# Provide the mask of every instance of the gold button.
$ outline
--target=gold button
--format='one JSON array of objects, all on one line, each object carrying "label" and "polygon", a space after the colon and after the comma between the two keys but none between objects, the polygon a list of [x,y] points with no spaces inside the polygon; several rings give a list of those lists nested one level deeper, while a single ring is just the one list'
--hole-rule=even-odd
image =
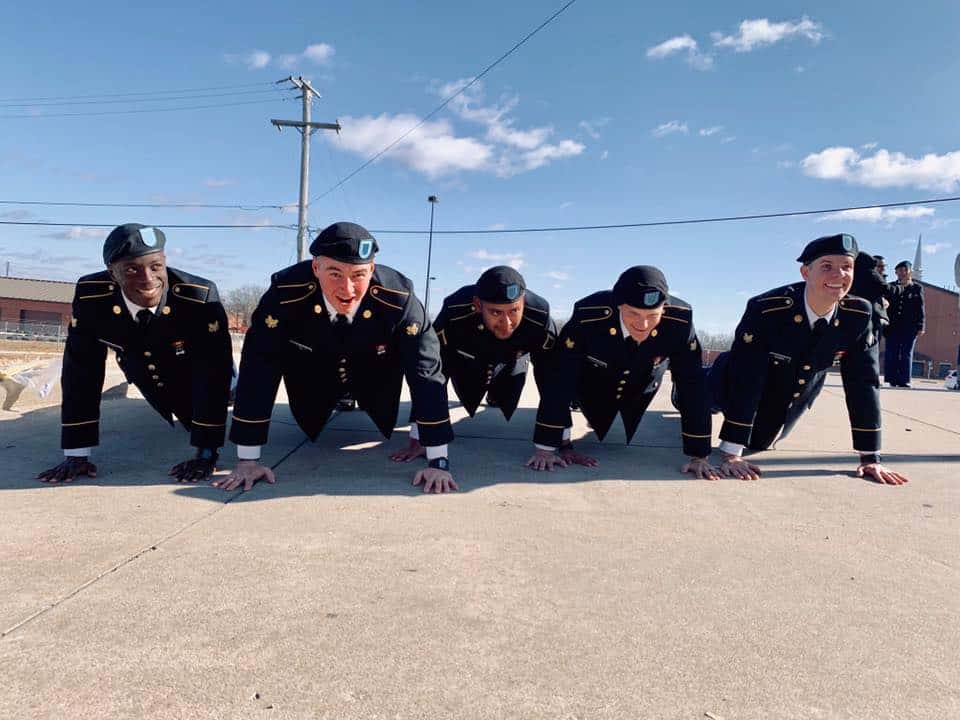
[{"label": "gold button", "polygon": [[314,306],[314,310],[315,314],[320,314],[322,313],[322,309],[321,305],[317,304]]},{"label": "gold button", "polygon": [[477,329],[482,331],[484,329],[484,325],[481,323],[477,325]]},{"label": "gold button", "polygon": [[841,324],[840,323],[839,319],[835,319],[833,323],[835,327],[837,327]]},{"label": "gold button", "polygon": [[795,323],[800,324],[803,320],[802,315],[798,314],[793,317]]},{"label": "gold button", "polygon": [[799,385],[805,385],[806,381],[805,379],[799,379],[798,382]]},{"label": "gold button", "polygon": [[617,394],[616,397],[616,399],[621,399],[621,394]]},{"label": "gold button", "polygon": [[800,397],[800,393],[799,392],[795,392],[793,395],[794,398],[796,398]]},{"label": "gold button", "polygon": [[807,371],[811,370],[811,366],[809,365],[804,365],[803,368],[803,370]]},{"label": "gold button", "polygon": [[658,331],[655,327],[650,333],[652,337],[656,337],[658,333]]},{"label": "gold button", "polygon": [[151,372],[156,370],[156,366],[152,364],[149,364],[147,367],[148,370],[151,371]]},{"label": "gold button", "polygon": [[159,380],[159,376],[157,375],[152,375],[152,379],[155,380]]},{"label": "gold button", "polygon": [[362,313],[362,317],[365,319],[370,319],[368,318],[372,317],[372,312],[368,309]]},{"label": "gold button", "polygon": [[629,375],[631,371],[629,370],[624,370],[623,374],[625,375]]},{"label": "gold button", "polygon": [[112,309],[112,311],[115,315],[119,315],[121,313],[121,309],[118,305],[114,305]]},{"label": "gold button", "polygon": [[157,385],[158,388],[160,388],[164,387],[164,383],[160,382],[158,382]]},{"label": "gold button", "polygon": [[626,380],[621,380],[620,382],[619,380],[619,385],[624,385],[626,384]]},{"label": "gold button", "polygon": [[150,358],[152,355],[153,354],[149,351],[144,351],[143,356],[147,358]]},{"label": "gold button", "polygon": [[373,288],[371,291],[371,292],[373,295],[377,295],[378,294],[378,290],[377,288]]},{"label": "gold button", "polygon": [[172,312],[169,306],[165,306],[161,311],[163,315],[168,315]]},{"label": "gold button", "polygon": [[616,328],[612,327],[609,329],[609,333],[611,336],[615,336],[617,335],[617,331]]},{"label": "gold button", "polygon": [[181,288],[178,286],[177,285],[174,289],[174,292],[178,294],[181,292]]}]

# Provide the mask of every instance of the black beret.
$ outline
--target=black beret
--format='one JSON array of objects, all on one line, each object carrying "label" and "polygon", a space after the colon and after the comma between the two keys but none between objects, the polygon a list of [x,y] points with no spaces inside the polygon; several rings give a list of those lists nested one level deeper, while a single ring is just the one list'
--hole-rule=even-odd
[{"label": "black beret", "polygon": [[105,241],[103,249],[103,258],[105,265],[109,265],[120,260],[137,257],[161,251],[165,247],[166,236],[160,229],[136,223],[130,223],[119,226],[111,231]]},{"label": "black beret", "polygon": [[339,261],[354,264],[361,264],[372,262],[374,254],[379,250],[377,242],[367,230],[358,224],[349,222],[338,222],[327,227],[316,237],[310,246],[310,253],[314,256],[324,256]]},{"label": "black beret", "polygon": [[480,277],[476,284],[476,295],[481,301],[506,304],[515,302],[523,296],[526,289],[525,281],[521,274],[513,268],[508,266],[495,266],[485,271]]},{"label": "black beret", "polygon": [[668,293],[668,287],[666,279],[661,270],[653,266],[640,265],[629,268],[621,274],[613,289],[615,304],[626,304],[634,307],[648,309],[658,307],[666,301]]},{"label": "black beret", "polygon": [[807,265],[820,257],[827,255],[845,255],[851,257],[856,257],[859,251],[855,238],[847,233],[822,237],[808,243],[797,261]]},{"label": "black beret", "polygon": [[900,269],[898,268],[904,267],[908,269],[912,269],[912,264],[909,260],[904,260],[896,264],[895,269]]}]

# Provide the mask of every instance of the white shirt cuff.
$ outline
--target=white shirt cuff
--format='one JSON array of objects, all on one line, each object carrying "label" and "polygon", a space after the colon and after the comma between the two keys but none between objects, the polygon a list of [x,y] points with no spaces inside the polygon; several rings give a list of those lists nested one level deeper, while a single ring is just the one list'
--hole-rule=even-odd
[{"label": "white shirt cuff", "polygon": [[439,458],[448,456],[448,447],[446,443],[442,445],[434,446],[428,446],[425,448],[428,461]]},{"label": "white shirt cuff", "polygon": [[262,446],[255,446],[237,445],[237,456],[239,460],[256,460],[260,459]]},{"label": "white shirt cuff", "polygon": [[414,421],[410,427],[409,438],[413,440],[419,440],[419,432],[418,425]]},{"label": "white shirt cuff", "polygon": [[721,440],[719,443],[718,449],[722,452],[740,457],[743,453],[745,446],[737,443]]},{"label": "white shirt cuff", "polygon": [[63,452],[65,457],[89,457],[92,449],[92,447],[85,447],[83,448],[64,449]]},{"label": "white shirt cuff", "polygon": [[[571,434],[572,428],[568,427],[563,429],[562,434],[562,441],[565,445],[571,438]],[[555,451],[559,448],[551,446],[535,443],[534,444],[537,449],[547,451]]]}]

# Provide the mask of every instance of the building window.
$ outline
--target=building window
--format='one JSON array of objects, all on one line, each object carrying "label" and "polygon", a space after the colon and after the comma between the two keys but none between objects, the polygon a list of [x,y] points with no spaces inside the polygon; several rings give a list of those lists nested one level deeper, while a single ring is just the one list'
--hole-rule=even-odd
[{"label": "building window", "polygon": [[22,309],[20,312],[20,322],[27,324],[37,324],[60,325],[63,317],[60,313]]}]

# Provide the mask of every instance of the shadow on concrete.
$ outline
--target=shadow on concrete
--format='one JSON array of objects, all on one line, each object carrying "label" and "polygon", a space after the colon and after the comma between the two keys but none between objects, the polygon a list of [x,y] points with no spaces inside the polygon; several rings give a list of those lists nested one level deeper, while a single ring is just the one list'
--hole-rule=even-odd
[{"label": "shadow on concrete", "polygon": [[[602,443],[592,431],[575,441],[580,450],[599,459],[599,468],[573,466],[550,472],[538,472],[523,466],[533,452],[532,437],[536,409],[520,407],[508,424],[498,409],[484,407],[471,419],[457,406],[452,406],[456,438],[450,449],[451,467],[461,494],[502,484],[556,485],[604,481],[697,481],[693,476],[678,472],[686,457],[681,453],[679,421],[675,412],[648,411],[629,447],[619,419]],[[309,440],[275,466],[277,485],[261,483],[237,500],[255,501],[317,495],[422,497],[422,489],[410,485],[415,472],[427,466],[423,457],[408,463],[393,463],[388,455],[408,445],[408,431],[404,425],[385,440],[362,410],[338,414],[312,444]],[[177,494],[206,497],[199,487],[185,486],[176,490]],[[408,418],[409,403],[402,403],[398,418]],[[576,415],[574,423],[582,428],[582,416]]]}]

